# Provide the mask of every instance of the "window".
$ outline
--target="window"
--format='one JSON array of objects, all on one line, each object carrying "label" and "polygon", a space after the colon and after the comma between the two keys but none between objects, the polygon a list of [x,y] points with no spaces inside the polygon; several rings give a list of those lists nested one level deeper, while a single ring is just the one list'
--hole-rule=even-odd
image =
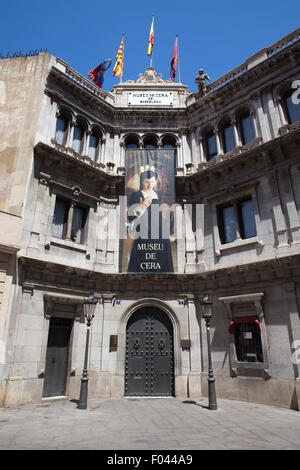
[{"label": "window", "polygon": [[298,104],[293,103],[292,98],[292,96],[295,90],[291,90],[285,94],[283,99],[284,101],[285,113],[286,111],[287,119],[289,124],[300,120],[300,105]]},{"label": "window", "polygon": [[237,205],[240,224],[240,234],[242,239],[252,238],[257,235],[255,219],[254,213],[253,202],[250,198],[250,200],[246,200],[242,201]]},{"label": "window", "polygon": [[83,243],[84,237],[84,230],[86,222],[87,214],[87,209],[69,202],[65,200],[57,198],[54,211],[52,226],[52,236],[63,239],[70,239],[74,242],[79,244]]},{"label": "window", "polygon": [[99,138],[97,135],[93,134],[91,134],[89,140],[88,156],[93,160],[97,159],[96,158],[96,153],[98,148],[99,142]]},{"label": "window", "polygon": [[73,141],[72,147],[75,152],[77,153],[81,153],[82,149],[83,137],[84,132],[82,127],[78,125],[77,124],[74,128]]},{"label": "window", "polygon": [[213,130],[211,130],[206,134],[205,141],[205,147],[206,157],[208,161],[214,158],[217,154],[217,147],[216,136]]},{"label": "window", "polygon": [[83,207],[75,206],[73,210],[73,215],[71,233],[71,240],[78,244],[83,243],[83,234],[85,223],[86,215],[86,211]]},{"label": "window", "polygon": [[125,147],[129,149],[135,148],[139,148],[139,142],[137,137],[135,136],[128,136],[125,141]]},{"label": "window", "polygon": [[234,206],[230,205],[232,206],[223,207],[219,209],[219,229],[221,241],[223,243],[228,243],[232,242],[237,238],[236,221],[234,210]]},{"label": "window", "polygon": [[53,219],[52,226],[52,235],[59,238],[65,238],[66,236],[66,232],[68,216],[68,210],[69,208],[66,202],[67,201],[59,200],[61,199],[56,199],[56,201]]},{"label": "window", "polygon": [[249,112],[245,112],[247,113],[242,114],[239,121],[241,138],[242,142],[242,145],[245,145],[250,142],[255,138],[253,123],[252,118]]},{"label": "window", "polygon": [[263,358],[260,323],[256,316],[250,317],[233,317],[230,326],[229,333],[234,335],[234,340],[236,352],[237,360],[241,362],[263,362]]},{"label": "window", "polygon": [[168,137],[164,137],[162,141],[162,145],[164,149],[175,149],[176,147],[176,142],[174,138],[169,136]]},{"label": "window", "polygon": [[220,238],[222,244],[230,243],[239,238],[244,239],[255,237],[257,233],[254,212],[253,202],[251,198],[235,201],[227,205],[221,206],[217,208],[218,225]]},{"label": "window", "polygon": [[221,136],[222,134],[223,149],[224,153],[230,152],[236,145],[235,141],[234,132],[233,126],[229,120],[227,123],[223,125],[222,131]]},{"label": "window", "polygon": [[151,136],[149,137],[147,137],[144,141],[144,148],[147,149],[156,149],[157,147],[157,143],[155,137]]},{"label": "window", "polygon": [[68,122],[66,118],[62,116],[58,116],[60,117],[57,117],[56,125],[55,138],[56,142],[61,145],[65,145],[66,141],[66,137],[67,133]]}]

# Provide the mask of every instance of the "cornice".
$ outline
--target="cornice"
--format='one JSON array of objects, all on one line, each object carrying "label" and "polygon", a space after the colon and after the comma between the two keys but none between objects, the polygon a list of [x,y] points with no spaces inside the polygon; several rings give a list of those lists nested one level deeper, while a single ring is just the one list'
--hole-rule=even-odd
[{"label": "cornice", "polygon": [[41,142],[34,147],[35,157],[39,162],[39,169],[36,175],[42,185],[56,185],[61,184],[68,190],[79,187],[81,192],[95,202],[101,201],[103,197],[106,202],[115,199],[117,201],[120,194],[124,194],[124,176],[119,174],[113,174],[108,171],[104,171],[100,164],[96,164],[87,157],[74,154],[70,154]]},{"label": "cornice", "polygon": [[20,279],[22,286],[30,285],[32,293],[35,289],[52,292],[76,295],[82,295],[93,290],[98,296],[102,293],[113,292],[121,298],[131,297],[135,295],[145,295],[153,290],[157,294],[178,298],[183,295],[188,294],[196,295],[208,291],[219,295],[227,290],[237,292],[246,291],[248,294],[251,289],[264,288],[270,285],[281,285],[291,281],[295,282],[300,279],[299,269],[300,255],[279,257],[240,265],[210,270],[196,274],[152,274],[146,276],[142,274],[110,273],[102,273],[81,268],[77,268],[25,256],[19,257]]},{"label": "cornice", "polygon": [[[141,123],[143,128],[150,130],[153,123],[158,122],[167,129],[184,125],[200,126],[199,117],[212,112],[217,113],[221,106],[224,107],[224,100],[231,101],[233,94],[239,99],[241,91],[245,96],[261,93],[272,88],[273,84],[272,76],[275,70],[285,62],[287,67],[292,62],[295,67],[299,62],[294,58],[300,54],[300,41],[298,40],[252,67],[212,90],[205,96],[197,99],[197,94],[188,94],[187,99],[195,97],[196,101],[184,107],[170,108],[136,108],[120,107],[106,101],[106,97],[113,101],[113,95],[99,90],[98,94],[94,85],[90,84],[92,91],[78,81],[54,66],[50,69],[46,91],[57,99],[77,109],[89,119],[93,116],[95,121],[99,121],[108,131],[113,132],[115,125],[126,129],[132,121],[136,129]],[[73,95],[76,88],[76,97],[80,96],[87,103],[82,106],[78,106],[78,101],[69,98],[51,86],[51,79],[61,86],[67,86]],[[136,83],[129,81],[127,85],[123,84],[115,86],[117,92],[129,87],[134,88]],[[77,74],[85,84],[86,79]],[[150,84],[155,88],[158,84]],[[70,69],[66,65],[66,70]],[[230,76],[230,72],[226,75]]]},{"label": "cornice", "polygon": [[[177,201],[184,199],[191,202],[212,197],[229,189],[233,189],[269,174],[271,170],[277,170],[298,163],[298,150],[300,143],[300,127],[290,126],[289,132],[285,133],[270,141],[256,144],[249,148],[249,145],[227,155],[220,155],[210,162],[202,162],[196,172],[175,177]],[[80,187],[83,180],[92,187],[92,194],[96,197],[102,196],[109,199],[113,198],[118,199],[119,195],[125,194],[125,178],[123,174],[114,174],[105,170],[103,165],[97,164],[86,157],[72,153],[67,153],[67,149],[62,147],[61,149],[39,142],[35,147],[35,154],[42,162],[40,171],[45,175],[68,175],[67,180],[72,182],[73,187],[77,180]],[[47,177],[40,176],[41,184],[47,184]]]},{"label": "cornice", "polygon": [[267,142],[259,144],[245,150],[241,147],[240,152],[227,155],[219,155],[213,160],[200,164],[197,172],[186,175],[176,176],[176,189],[178,198],[184,198],[191,200],[212,197],[219,192],[226,191],[230,187],[237,187],[242,184],[247,184],[256,179],[270,173],[270,170],[276,170],[290,165],[299,163],[298,151],[300,143],[300,128],[295,128],[291,127],[289,132]]}]

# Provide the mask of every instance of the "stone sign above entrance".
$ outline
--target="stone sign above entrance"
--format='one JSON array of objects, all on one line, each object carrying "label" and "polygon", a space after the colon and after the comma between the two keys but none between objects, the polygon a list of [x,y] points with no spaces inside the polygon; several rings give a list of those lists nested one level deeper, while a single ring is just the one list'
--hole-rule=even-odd
[{"label": "stone sign above entrance", "polygon": [[149,105],[153,105],[158,106],[158,105],[167,106],[173,106],[173,92],[157,91],[137,91],[133,92],[128,92],[128,105],[139,106]]}]

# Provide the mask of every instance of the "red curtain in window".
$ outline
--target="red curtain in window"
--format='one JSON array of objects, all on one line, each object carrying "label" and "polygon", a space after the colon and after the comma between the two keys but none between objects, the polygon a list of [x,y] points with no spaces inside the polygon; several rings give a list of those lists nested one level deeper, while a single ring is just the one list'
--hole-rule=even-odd
[{"label": "red curtain in window", "polygon": [[261,330],[260,323],[257,317],[255,316],[251,316],[247,317],[234,317],[231,322],[230,324],[229,331],[230,334],[233,334],[235,325],[239,323],[256,323],[259,333],[261,333]]}]

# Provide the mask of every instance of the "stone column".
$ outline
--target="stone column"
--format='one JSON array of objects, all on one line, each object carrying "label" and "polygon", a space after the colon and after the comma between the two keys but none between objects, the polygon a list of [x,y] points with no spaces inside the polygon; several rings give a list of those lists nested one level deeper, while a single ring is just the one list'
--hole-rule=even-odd
[{"label": "stone column", "polygon": [[[91,133],[91,129],[89,128],[85,130],[83,134],[83,140],[82,151],[82,155],[84,155],[88,156],[89,144],[90,137]],[[96,158],[96,155],[95,156]]]},{"label": "stone column", "polygon": [[73,219],[74,205],[76,205],[72,202],[70,205],[70,207],[68,213],[67,225],[66,238],[67,240],[71,240],[72,224]]},{"label": "stone column", "polygon": [[120,145],[119,141],[120,131],[119,129],[115,129],[114,131],[113,150],[113,159],[109,160],[114,162],[116,167],[120,166]]},{"label": "stone column", "polygon": [[282,102],[281,98],[276,98],[274,101],[275,104],[278,110],[279,117],[281,125],[280,127],[283,126],[287,125],[288,123],[287,119],[286,119],[282,104]]},{"label": "stone column", "polygon": [[177,251],[177,255],[178,273],[184,273],[185,263],[185,230],[183,212],[183,206],[178,204],[176,206],[175,229],[175,234],[177,242],[176,241]]},{"label": "stone column", "polygon": [[251,112],[250,110],[250,115],[252,119],[253,126],[254,132],[254,138],[257,138],[259,136],[256,117],[256,113],[253,109]]},{"label": "stone column", "polygon": [[106,139],[102,137],[101,139],[100,137],[100,143],[99,141],[100,148],[100,152],[99,150],[98,155],[97,162],[100,163],[104,163],[105,155],[105,147]]},{"label": "stone column", "polygon": [[279,114],[277,108],[275,108],[273,100],[271,87],[269,87],[264,90],[265,94],[264,96],[269,119],[270,124],[271,138],[273,138],[277,137],[278,133],[278,129],[281,127],[280,122]]},{"label": "stone column", "polygon": [[196,169],[198,163],[199,163],[198,159],[197,150],[197,146],[195,133],[195,129],[194,127],[191,133],[191,141],[192,157],[191,159],[195,166]]},{"label": "stone column", "polygon": [[239,136],[237,128],[237,123],[236,119],[232,119],[233,132],[234,132],[235,147],[239,146],[240,144],[241,146],[241,143],[239,139]]},{"label": "stone column", "polygon": [[216,127],[215,131],[216,139],[217,155],[221,155],[219,154],[224,153],[222,149],[222,143],[221,134],[220,129],[219,131]]},{"label": "stone column", "polygon": [[[277,175],[276,170],[271,173],[268,182],[271,190],[273,205],[273,213],[275,222],[276,230],[276,234],[278,239],[277,242],[277,246],[287,246],[287,234],[285,217],[282,209],[279,191],[277,179]],[[276,236],[275,241],[276,243]]]},{"label": "stone column", "polygon": [[270,137],[269,127],[266,121],[266,117],[263,109],[262,102],[261,94],[260,92],[256,92],[251,96],[253,100],[253,106],[255,111],[256,125],[257,128],[260,128],[261,132],[261,136],[264,142],[269,141]]},{"label": "stone column", "polygon": [[203,144],[203,140],[202,135],[199,139],[199,151],[200,163],[204,162],[205,160],[204,149]]},{"label": "stone column", "polygon": [[67,132],[66,147],[72,147],[73,138],[74,132],[74,127],[76,124],[75,120],[73,119],[72,118],[69,122]]},{"label": "stone column", "polygon": [[195,272],[195,236],[192,229],[192,204],[188,204],[184,206],[184,217],[185,225],[186,247],[185,251],[186,255],[186,259],[185,272],[188,273]]},{"label": "stone column", "polygon": [[176,163],[175,167],[178,168],[182,168],[182,152],[181,147],[182,147],[180,142],[178,142],[176,148]]},{"label": "stone column", "polygon": [[191,157],[189,149],[187,143],[187,131],[186,129],[182,129],[181,132],[181,136],[182,144],[181,149],[182,147],[182,162],[181,166],[184,168],[185,163],[191,163]]},{"label": "stone column", "polygon": [[196,256],[197,272],[205,271],[206,265],[204,261],[204,225],[205,221],[204,216],[205,216],[204,211],[204,204],[197,202],[196,207]]},{"label": "stone column", "polygon": [[188,380],[189,398],[198,398],[202,396],[201,377],[201,372],[202,364],[200,351],[201,353],[200,335],[199,324],[197,318],[197,314],[196,307],[195,298],[188,298],[187,302],[188,304],[189,336],[191,341],[190,356],[190,371]]},{"label": "stone column", "polygon": [[297,208],[295,203],[295,199],[291,182],[291,178],[289,168],[283,168],[280,170],[278,170],[278,181],[280,186],[282,190],[282,199],[285,205],[287,216],[288,229],[290,233],[290,243],[300,243],[300,226],[298,213]]},{"label": "stone column", "polygon": [[103,157],[102,163],[105,164],[109,161],[110,161],[110,159],[108,155],[109,151],[110,135],[109,131],[108,133],[107,131],[106,135],[104,148]]},{"label": "stone column", "polygon": [[121,167],[125,167],[125,144],[126,143],[122,142],[120,144],[120,161],[119,166]]},{"label": "stone column", "polygon": [[236,238],[237,240],[241,240],[240,228],[239,219],[238,207],[238,203],[235,201],[233,202],[234,212],[236,227]]}]

